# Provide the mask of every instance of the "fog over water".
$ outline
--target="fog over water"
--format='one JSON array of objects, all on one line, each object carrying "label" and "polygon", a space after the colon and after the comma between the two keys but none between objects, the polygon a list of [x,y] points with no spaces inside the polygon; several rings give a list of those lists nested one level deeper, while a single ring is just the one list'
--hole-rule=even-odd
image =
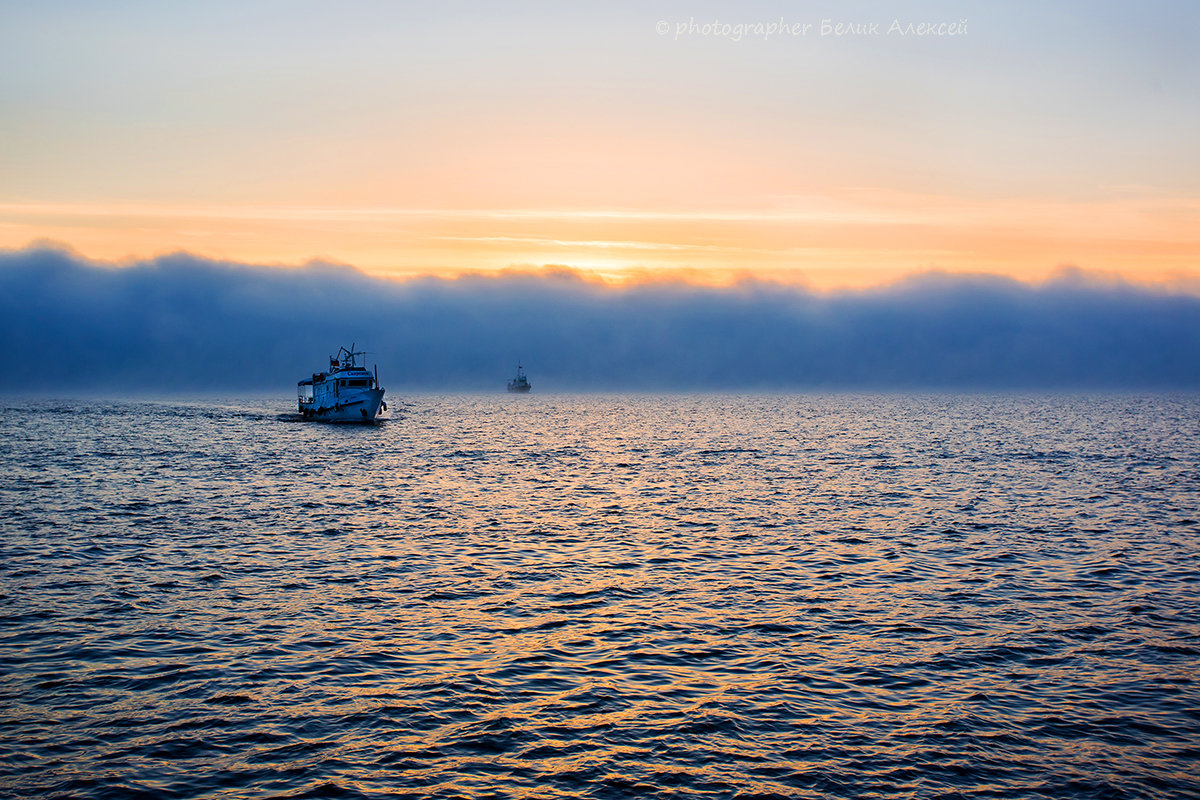
[{"label": "fog over water", "polygon": [[38,367],[0,377],[0,390],[123,392],[286,387],[323,364],[325,356],[353,342],[370,350],[385,386],[410,389],[499,388],[521,360],[536,388],[545,390],[715,390],[945,388],[1175,388],[1200,386],[1200,297],[1102,281],[1071,269],[1036,287],[1000,277],[927,273],[883,288],[827,293],[752,281],[721,289],[668,282],[608,288],[565,271],[400,281],[373,278],[347,267],[315,264],[293,269],[222,263],[180,254],[120,267],[91,263],[58,249],[0,252],[0,340],[10,354],[36,353]]}]

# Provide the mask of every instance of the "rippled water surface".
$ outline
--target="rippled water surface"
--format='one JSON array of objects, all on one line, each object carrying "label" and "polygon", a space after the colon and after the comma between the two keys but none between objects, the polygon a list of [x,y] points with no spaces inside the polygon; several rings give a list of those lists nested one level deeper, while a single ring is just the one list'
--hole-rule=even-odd
[{"label": "rippled water surface", "polygon": [[97,402],[0,400],[0,795],[20,797],[703,797],[902,798],[1035,797],[1160,798],[1200,795],[1200,399],[1195,396],[396,396],[392,419],[372,428],[294,422],[286,401]]}]

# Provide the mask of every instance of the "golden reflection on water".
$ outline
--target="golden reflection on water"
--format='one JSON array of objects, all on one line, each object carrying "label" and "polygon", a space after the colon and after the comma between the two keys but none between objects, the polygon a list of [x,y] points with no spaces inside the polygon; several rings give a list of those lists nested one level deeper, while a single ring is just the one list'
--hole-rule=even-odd
[{"label": "golden reflection on water", "polygon": [[[1179,739],[1193,736],[1196,576],[1195,527],[1175,510],[1197,505],[1198,414],[1180,415],[1149,401],[1130,417],[1130,398],[686,397],[420,396],[397,401],[394,419],[373,429],[286,423],[277,413],[154,417],[153,407],[54,429],[40,452],[13,461],[14,485],[33,487],[6,545],[26,571],[6,574],[6,595],[30,613],[9,623],[15,729],[77,756],[103,755],[114,774],[168,791],[181,776],[218,768],[284,793],[332,784],[344,791],[528,795],[875,794],[883,798],[987,789],[1021,797],[1085,760],[1098,787],[1124,786],[1120,763],[1188,792],[1195,782],[1178,762]],[[52,755],[39,754],[35,770],[5,780],[38,795]],[[50,489],[35,483],[46,460],[67,477]],[[325,454],[318,463],[297,462],[295,452]]]}]

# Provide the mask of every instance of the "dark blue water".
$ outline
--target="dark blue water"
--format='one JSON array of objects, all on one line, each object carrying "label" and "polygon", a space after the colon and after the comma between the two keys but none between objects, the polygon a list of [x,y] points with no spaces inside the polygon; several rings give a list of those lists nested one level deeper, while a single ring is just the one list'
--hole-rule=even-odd
[{"label": "dark blue water", "polygon": [[1169,798],[1200,795],[1200,404],[1198,396],[533,396],[389,397],[394,418],[374,428],[292,422],[287,400],[190,402],[0,401],[0,794],[7,797],[872,798]]}]

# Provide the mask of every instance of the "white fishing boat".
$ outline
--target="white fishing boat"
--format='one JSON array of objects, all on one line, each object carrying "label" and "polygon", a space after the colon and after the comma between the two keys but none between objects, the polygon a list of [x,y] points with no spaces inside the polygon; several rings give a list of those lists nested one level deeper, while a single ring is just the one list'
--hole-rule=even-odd
[{"label": "white fishing boat", "polygon": [[531,386],[527,379],[522,366],[518,364],[516,377],[508,382],[507,387],[509,392],[525,393],[531,391]]},{"label": "white fishing boat", "polygon": [[355,423],[370,423],[375,421],[380,411],[388,410],[383,400],[385,390],[378,385],[377,364],[374,373],[368,371],[360,358],[365,352],[355,351],[353,345],[349,349],[340,347],[337,356],[331,356],[329,372],[314,373],[311,378],[298,381],[298,398],[299,412],[306,419],[330,422]]}]

